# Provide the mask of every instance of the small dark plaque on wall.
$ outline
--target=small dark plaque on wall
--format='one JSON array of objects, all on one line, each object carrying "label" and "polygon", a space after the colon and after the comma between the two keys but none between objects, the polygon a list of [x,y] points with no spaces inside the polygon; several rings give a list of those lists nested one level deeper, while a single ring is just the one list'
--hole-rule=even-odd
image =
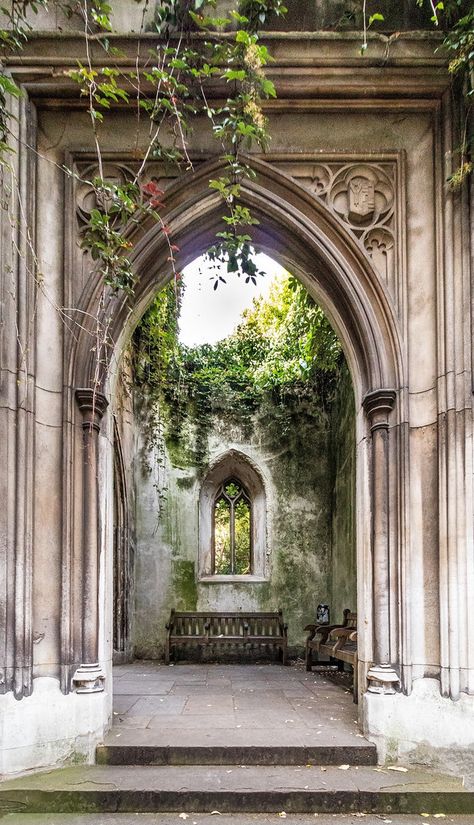
[{"label": "small dark plaque on wall", "polygon": [[325,604],[318,604],[316,612],[316,620],[317,624],[329,624],[330,616],[329,605]]}]

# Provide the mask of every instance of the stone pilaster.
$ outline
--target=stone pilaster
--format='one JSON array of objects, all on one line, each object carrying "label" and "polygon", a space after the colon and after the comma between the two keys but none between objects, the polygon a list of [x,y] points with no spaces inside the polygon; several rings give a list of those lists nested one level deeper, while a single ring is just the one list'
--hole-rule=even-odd
[{"label": "stone pilaster", "polygon": [[363,402],[364,409],[368,418],[371,432],[372,476],[372,531],[373,621],[373,636],[374,640],[373,663],[367,674],[369,692],[388,694],[395,692],[395,685],[399,682],[399,678],[390,661],[390,598],[391,588],[390,575],[389,512],[389,417],[395,403],[396,391],[391,389],[379,389],[366,395]]},{"label": "stone pilaster", "polygon": [[82,605],[82,662],[72,679],[77,693],[103,692],[105,677],[98,663],[98,643],[99,621],[98,595],[99,581],[99,506],[98,483],[98,443],[101,420],[108,404],[104,395],[89,388],[76,389],[76,399],[82,415],[83,444],[82,521],[83,582]]}]

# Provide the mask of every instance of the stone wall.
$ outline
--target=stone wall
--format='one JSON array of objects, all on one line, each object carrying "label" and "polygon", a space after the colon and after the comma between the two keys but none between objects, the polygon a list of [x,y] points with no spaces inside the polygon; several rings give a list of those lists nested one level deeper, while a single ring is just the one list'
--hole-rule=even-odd
[{"label": "stone wall", "polygon": [[[165,636],[165,627],[171,608],[182,610],[282,610],[289,627],[289,644],[301,654],[305,637],[303,627],[314,620],[318,602],[330,603],[333,616],[338,616],[346,606],[356,609],[355,541],[352,497],[355,493],[355,426],[352,384],[346,367],[342,373],[342,384],[336,395],[334,411],[324,409],[320,401],[294,401],[286,405],[269,401],[249,419],[223,414],[214,416],[205,435],[207,459],[203,467],[196,466],[195,449],[198,436],[196,422],[191,421],[183,428],[180,440],[154,437],[150,445],[147,417],[142,418],[140,429],[141,456],[136,465],[137,539],[136,579],[136,608],[134,630],[134,651],[137,657],[161,657]],[[222,581],[198,575],[199,522],[199,495],[206,468],[231,449],[246,457],[262,476],[266,497],[266,552],[265,575],[248,577],[245,581]]]},{"label": "stone wall", "polygon": [[237,582],[198,581],[197,570],[199,538],[198,500],[204,471],[194,465],[195,428],[189,428],[179,445],[168,443],[150,455],[141,436],[146,459],[139,462],[136,475],[137,533],[135,652],[138,656],[155,657],[161,655],[165,633],[164,627],[171,608],[194,610],[283,610],[289,629],[289,645],[303,647],[303,626],[313,620],[317,603],[330,598],[331,518],[331,485],[329,417],[317,404],[296,405],[290,410],[269,402],[245,426],[225,416],[214,417],[207,441],[209,465],[232,448],[247,457],[262,475],[266,497],[267,538],[265,575]]}]

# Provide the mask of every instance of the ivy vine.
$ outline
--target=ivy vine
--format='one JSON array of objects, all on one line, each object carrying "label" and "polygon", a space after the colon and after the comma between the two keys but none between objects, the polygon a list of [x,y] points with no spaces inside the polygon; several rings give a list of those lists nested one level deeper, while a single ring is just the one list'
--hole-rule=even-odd
[{"label": "ivy vine", "polygon": [[301,411],[303,407],[324,410],[330,405],[343,359],[339,342],[324,313],[295,278],[287,276],[274,282],[268,298],[255,299],[253,308],[245,311],[242,321],[233,334],[213,345],[185,346],[179,342],[179,305],[182,293],[171,282],[158,295],[136,329],[133,341],[133,362],[135,380],[148,422],[148,439],[154,434],[153,416],[160,410],[160,421],[166,420],[164,437],[167,443],[179,444],[195,427],[195,454],[193,460],[198,467],[205,466],[208,436],[216,415],[251,431],[255,415],[270,404],[273,417],[278,409],[281,434],[289,425],[293,414]]}]

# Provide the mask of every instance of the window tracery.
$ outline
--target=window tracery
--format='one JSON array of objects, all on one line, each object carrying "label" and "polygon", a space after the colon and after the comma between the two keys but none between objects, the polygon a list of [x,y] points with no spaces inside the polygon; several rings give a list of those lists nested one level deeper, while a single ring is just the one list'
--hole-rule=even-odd
[{"label": "window tracery", "polygon": [[237,478],[228,478],[218,489],[214,503],[213,518],[213,556],[212,571],[213,575],[248,575],[252,573],[251,499],[245,488]]}]

